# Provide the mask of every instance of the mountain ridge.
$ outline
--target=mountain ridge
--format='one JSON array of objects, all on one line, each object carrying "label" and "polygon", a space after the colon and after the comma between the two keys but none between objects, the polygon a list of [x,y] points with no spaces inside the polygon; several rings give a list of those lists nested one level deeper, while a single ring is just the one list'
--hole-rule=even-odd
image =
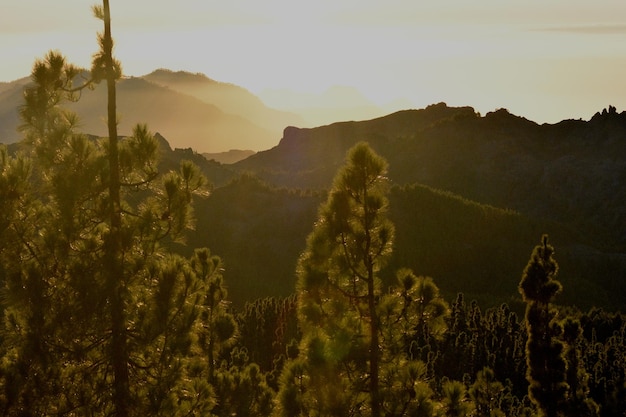
[{"label": "mountain ridge", "polygon": [[618,234],[626,225],[626,190],[618,185],[626,183],[626,113],[619,114],[614,110],[596,114],[588,121],[567,120],[554,124],[539,124],[501,109],[481,116],[470,107],[448,107],[444,102],[417,110],[406,110],[364,122],[342,122],[316,128],[286,128],[278,145],[234,164],[235,169],[253,171],[262,179],[277,186],[320,189],[329,187],[334,174],[343,161],[346,151],[357,142],[365,141],[390,162],[389,176],[394,185],[421,183],[437,189],[447,190],[479,202],[520,211],[527,215],[555,219],[564,217],[588,234],[599,233],[597,240],[609,239],[621,248],[626,248],[626,238]]},{"label": "mountain ridge", "polygon": [[141,78],[181,93],[189,95],[207,103],[213,103],[226,113],[240,116],[248,119],[255,124],[278,135],[285,125],[292,124],[299,124],[302,120],[300,116],[294,113],[274,109],[269,107],[257,96],[253,94],[243,87],[230,83],[217,81],[202,73],[192,73],[184,71],[174,71],[161,68],[140,77]]},{"label": "mountain ridge", "polygon": [[[190,147],[202,152],[221,152],[236,148],[258,150],[265,149],[275,144],[284,126],[267,128],[256,123],[251,119],[279,121],[284,120],[298,121],[297,116],[267,108],[261,101],[246,90],[233,84],[221,83],[208,78],[184,72],[170,73],[174,79],[193,79],[202,84],[219,85],[221,92],[214,101],[178,90],[172,81],[168,86],[161,78],[161,84],[142,77],[124,77],[118,83],[118,112],[121,116],[120,134],[129,134],[136,123],[146,123],[152,131],[158,131],[164,134],[174,147],[186,148]],[[23,88],[31,82],[28,77],[1,85],[0,94],[0,142],[11,143],[20,139],[16,126],[20,125],[18,110],[23,101]],[[104,85],[98,85],[93,91],[84,89],[78,102],[67,105],[79,115],[81,130],[90,134],[101,135],[106,133],[104,119],[106,115]],[[229,112],[223,109],[236,110],[236,103],[244,99],[255,103],[248,118],[244,111]],[[163,71],[152,76],[164,75]]]}]

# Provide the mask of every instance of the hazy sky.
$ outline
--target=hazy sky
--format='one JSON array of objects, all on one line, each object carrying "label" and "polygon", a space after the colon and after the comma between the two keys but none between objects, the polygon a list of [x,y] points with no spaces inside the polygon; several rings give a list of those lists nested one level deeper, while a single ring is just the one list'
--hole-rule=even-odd
[{"label": "hazy sky", "polygon": [[[470,105],[483,113],[502,107],[537,122],[555,122],[565,118],[588,118],[611,103],[620,111],[626,110],[626,1],[622,0],[429,0],[319,0],[306,2],[297,0],[180,0],[176,1],[132,0],[111,0],[116,55],[122,62],[125,75],[143,75],[157,68],[201,72],[216,80],[238,84],[257,94],[266,89],[286,88],[303,92],[321,92],[333,85],[355,86],[367,97],[381,105],[397,98],[407,99],[415,108],[445,100],[450,105]],[[95,1],[75,0],[1,0],[0,25],[0,81],[9,81],[29,75],[34,58],[43,56],[49,49],[58,49],[76,64],[87,66],[96,47],[96,32],[101,30],[101,23],[92,17],[90,7]]]}]

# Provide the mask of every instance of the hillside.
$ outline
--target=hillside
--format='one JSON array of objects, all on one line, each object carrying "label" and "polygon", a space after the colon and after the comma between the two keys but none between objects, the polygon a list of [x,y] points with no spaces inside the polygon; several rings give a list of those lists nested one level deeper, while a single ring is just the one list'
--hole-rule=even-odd
[{"label": "hillside", "polygon": [[[393,187],[390,196],[390,217],[397,228],[393,259],[382,277],[390,284],[398,267],[411,267],[417,274],[432,275],[447,299],[453,299],[458,292],[464,292],[468,300],[475,299],[485,306],[495,306],[505,302],[518,309],[522,309],[517,286],[530,252],[543,232],[548,232],[557,250],[557,258],[561,267],[560,277],[566,289],[559,302],[587,309],[594,305],[610,309],[626,308],[623,296],[626,284],[613,279],[626,273],[626,256],[607,254],[582,243],[576,235],[562,225],[528,218],[518,213],[473,202],[456,195],[420,185]],[[326,198],[324,192],[307,192],[274,188],[249,175],[244,175],[215,190],[209,198],[196,202],[196,231],[189,236],[188,247],[207,246],[224,260],[226,281],[229,288],[229,298],[238,306],[257,298],[287,296],[294,292],[296,263],[315,221],[318,206]]]},{"label": "hillside", "polygon": [[29,81],[28,77],[8,83],[0,83],[0,143],[10,143],[14,142],[19,138],[16,129],[19,124],[19,117],[18,110],[23,101],[23,88]]},{"label": "hillside", "polygon": [[[612,310],[626,309],[626,283],[619,278],[626,275],[626,255],[613,248],[603,248],[573,225],[573,219],[565,218],[555,221],[474,201],[454,193],[415,183],[401,185],[396,181],[390,192],[390,218],[397,228],[393,258],[381,277],[390,283],[398,267],[410,267],[418,274],[433,276],[447,299],[453,299],[458,292],[463,292],[468,300],[476,299],[484,306],[495,306],[505,302],[520,312],[523,307],[516,288],[530,252],[542,233],[548,233],[557,250],[561,281],[566,289],[558,302],[567,305],[574,305],[584,310],[596,306]],[[295,265],[316,220],[318,207],[326,198],[326,190],[303,190],[270,185],[252,174],[240,172],[242,164],[227,165],[212,161],[191,149],[173,149],[162,135],[156,134],[161,146],[160,172],[178,168],[181,159],[190,160],[197,164],[215,186],[209,198],[197,199],[194,212],[197,219],[194,231],[189,233],[186,246],[174,245],[175,250],[188,254],[193,248],[206,246],[223,259],[230,300],[238,307],[262,297],[284,297],[293,293],[295,286]],[[11,152],[15,152],[18,146],[10,146]]]},{"label": "hillside", "polygon": [[322,189],[328,187],[347,150],[358,141],[366,141],[390,163],[390,180],[397,185],[420,183],[436,189],[446,190],[478,202],[518,211],[528,216],[559,222],[579,231],[582,236],[607,250],[622,252],[626,250],[626,237],[623,233],[626,223],[626,188],[622,187],[626,179],[626,113],[618,114],[614,108],[597,114],[589,121],[568,120],[555,124],[540,125],[502,110],[479,116],[469,107],[453,108],[441,103],[424,109],[402,111],[384,117],[362,122],[343,122],[312,129],[286,128],[279,145],[235,164],[233,168],[254,172],[269,183],[279,186]]}]

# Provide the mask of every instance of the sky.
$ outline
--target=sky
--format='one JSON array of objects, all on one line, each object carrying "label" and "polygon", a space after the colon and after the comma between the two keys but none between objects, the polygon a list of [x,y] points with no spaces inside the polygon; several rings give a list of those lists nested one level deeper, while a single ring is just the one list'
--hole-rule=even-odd
[{"label": "sky", "polygon": [[[626,1],[622,0],[436,0],[313,0],[183,0],[165,2],[150,0],[111,0],[113,35],[116,41],[115,55],[122,63],[125,76],[139,76],[160,68],[200,72],[215,80],[237,84],[260,96],[269,90],[283,89],[318,94],[335,85],[355,87],[373,102],[381,106],[398,99],[416,109],[442,101],[452,106],[470,105],[483,114],[501,108],[539,123],[554,123],[568,118],[589,120],[595,112],[611,105],[626,111]],[[60,50],[71,62],[88,67],[93,53],[97,50],[96,35],[102,23],[91,16],[92,0],[2,0],[0,19],[0,81],[10,81],[29,75],[33,62],[51,49]]]}]

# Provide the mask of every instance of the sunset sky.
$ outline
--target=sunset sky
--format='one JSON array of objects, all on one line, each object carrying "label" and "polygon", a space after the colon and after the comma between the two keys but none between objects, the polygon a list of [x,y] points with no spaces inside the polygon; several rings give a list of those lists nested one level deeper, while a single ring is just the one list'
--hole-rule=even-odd
[{"label": "sunset sky", "polygon": [[[626,110],[626,0],[542,0],[444,0],[436,1],[400,0],[319,0],[315,1],[281,0],[249,1],[183,0],[168,2],[141,0],[111,0],[116,55],[122,62],[125,75],[142,75],[159,68],[201,72],[214,79],[239,85],[261,96],[266,89],[289,89],[301,92],[320,93],[334,85],[355,87],[379,106],[399,98],[416,108],[443,101],[451,105],[471,105],[482,114],[504,106],[513,113],[538,122],[556,122],[565,118],[588,118],[611,103],[620,111]],[[11,81],[28,75],[34,60],[52,49],[59,49],[74,63],[87,66],[96,47],[96,32],[101,30],[101,23],[91,16],[91,0],[3,0],[0,16],[0,81]]]}]

